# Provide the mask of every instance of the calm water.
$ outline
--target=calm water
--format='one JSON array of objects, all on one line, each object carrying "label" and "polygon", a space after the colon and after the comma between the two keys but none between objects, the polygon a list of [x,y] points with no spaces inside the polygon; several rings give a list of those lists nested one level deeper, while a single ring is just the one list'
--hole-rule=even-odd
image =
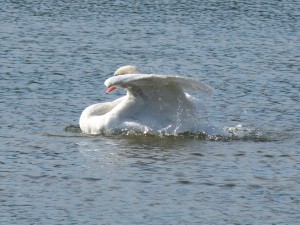
[{"label": "calm water", "polygon": [[[300,220],[300,147],[300,4],[298,0],[272,1],[155,1],[147,3],[140,1],[6,1],[0,0],[0,74],[1,78],[0,101],[1,118],[0,137],[0,224],[9,224],[199,224],[298,224]],[[200,79],[214,88],[215,96],[204,100],[206,112],[202,119],[219,127],[232,127],[231,133],[219,140],[194,137],[89,136],[81,134],[76,127],[80,114],[84,108],[96,102],[112,100],[124,93],[120,92],[106,96],[103,83],[118,67],[132,63],[152,73],[183,75]]]}]

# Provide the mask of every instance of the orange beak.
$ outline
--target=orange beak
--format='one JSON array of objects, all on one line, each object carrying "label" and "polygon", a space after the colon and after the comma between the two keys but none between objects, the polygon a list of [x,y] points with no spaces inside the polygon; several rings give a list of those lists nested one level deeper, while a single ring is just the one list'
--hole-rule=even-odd
[{"label": "orange beak", "polygon": [[111,92],[117,88],[114,86],[112,86],[108,88],[105,93],[107,94]]}]

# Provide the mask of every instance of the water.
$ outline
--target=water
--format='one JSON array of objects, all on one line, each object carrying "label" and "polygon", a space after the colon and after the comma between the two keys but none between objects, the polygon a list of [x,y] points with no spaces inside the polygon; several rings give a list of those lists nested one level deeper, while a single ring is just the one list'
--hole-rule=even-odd
[{"label": "water", "polygon": [[[0,18],[0,74],[1,78],[0,101],[1,118],[0,141],[0,224],[275,224],[298,224],[300,220],[300,106],[299,102],[300,80],[300,5],[299,1],[183,1],[153,1],[149,3],[137,1],[10,1],[1,1]],[[204,100],[207,112],[204,117],[207,123],[226,128],[229,136],[218,138],[192,136],[172,137],[138,136],[89,136],[81,134],[76,126],[82,110],[93,103],[112,100],[124,93],[105,95],[103,82],[118,67],[132,63],[152,73],[183,75],[199,79],[214,88],[215,96]]]}]

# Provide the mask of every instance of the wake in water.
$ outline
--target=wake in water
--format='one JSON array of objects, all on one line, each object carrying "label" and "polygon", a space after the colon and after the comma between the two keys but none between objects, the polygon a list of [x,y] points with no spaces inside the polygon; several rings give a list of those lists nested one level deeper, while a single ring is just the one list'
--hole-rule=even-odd
[{"label": "wake in water", "polygon": [[[171,134],[165,133],[159,133],[155,134],[151,133],[146,133],[135,130],[125,129],[120,132],[108,132],[96,135],[91,136],[99,136],[97,135],[110,137],[112,136],[129,137],[157,138],[162,139],[166,138],[185,139],[217,141],[253,141],[262,142],[273,141],[277,138],[272,138],[270,134],[264,133],[256,128],[252,128],[244,126],[240,124],[239,125],[230,127],[218,127],[210,125],[203,125],[202,130],[197,132],[188,132]],[[73,133],[83,134],[79,126],[77,125],[67,125],[63,131]],[[47,134],[49,136],[53,135]]]}]

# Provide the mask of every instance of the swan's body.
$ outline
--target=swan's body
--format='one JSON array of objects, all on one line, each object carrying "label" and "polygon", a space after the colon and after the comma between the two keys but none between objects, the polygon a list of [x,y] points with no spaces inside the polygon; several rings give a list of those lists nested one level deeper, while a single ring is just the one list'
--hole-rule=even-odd
[{"label": "swan's body", "polygon": [[117,99],[112,102],[100,103],[89,106],[82,113],[80,119],[80,127],[83,132],[89,134],[95,134],[111,132],[134,131],[148,133],[179,133],[191,131],[195,128],[195,123],[196,109],[183,90],[201,91],[207,93],[211,91],[209,87],[196,80],[182,77],[150,74],[135,74],[138,70],[131,66],[121,67],[116,71],[115,76],[109,78],[104,82],[108,88],[107,93],[117,88],[122,88],[127,90],[127,95]]}]

